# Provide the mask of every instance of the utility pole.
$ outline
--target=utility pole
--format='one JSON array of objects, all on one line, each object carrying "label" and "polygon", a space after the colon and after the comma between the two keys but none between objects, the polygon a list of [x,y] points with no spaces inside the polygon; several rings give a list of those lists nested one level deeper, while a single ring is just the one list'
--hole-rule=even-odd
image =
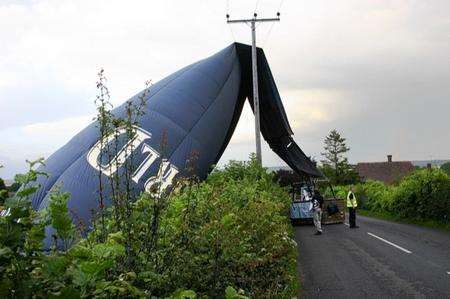
[{"label": "utility pole", "polygon": [[261,147],[260,124],[260,114],[259,103],[258,84],[257,63],[256,40],[256,23],[261,22],[269,22],[280,21],[280,13],[278,12],[276,18],[262,18],[258,19],[256,13],[254,13],[254,18],[250,19],[230,20],[228,14],[226,15],[227,23],[243,23],[250,24],[252,35],[252,69],[253,91],[253,104],[255,119],[255,130],[256,152],[257,160],[260,165],[262,165]]}]

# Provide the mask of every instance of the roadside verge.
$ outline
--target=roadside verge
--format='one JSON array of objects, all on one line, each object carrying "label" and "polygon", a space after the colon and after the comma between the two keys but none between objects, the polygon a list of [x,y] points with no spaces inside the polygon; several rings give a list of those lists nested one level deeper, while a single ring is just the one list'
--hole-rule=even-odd
[{"label": "roadside verge", "polygon": [[438,229],[443,231],[450,232],[450,222],[443,222],[432,220],[424,220],[405,218],[401,218],[388,212],[375,212],[373,211],[360,209],[357,213],[364,216],[385,220],[391,221],[399,223],[412,224],[430,228]]}]

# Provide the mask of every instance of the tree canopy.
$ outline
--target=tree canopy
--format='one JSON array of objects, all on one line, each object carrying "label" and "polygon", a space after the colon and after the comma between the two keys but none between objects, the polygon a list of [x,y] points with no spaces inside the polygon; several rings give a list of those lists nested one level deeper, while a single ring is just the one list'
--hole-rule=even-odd
[{"label": "tree canopy", "polygon": [[338,185],[355,183],[359,181],[359,177],[353,166],[348,161],[346,154],[349,152],[350,148],[346,143],[346,139],[334,128],[325,138],[324,143],[324,152],[321,153],[324,158],[321,162],[322,163],[321,170],[324,175],[329,179],[332,184]]},{"label": "tree canopy", "polygon": [[448,174],[450,174],[450,162],[445,162],[447,163],[442,164],[440,168]]}]

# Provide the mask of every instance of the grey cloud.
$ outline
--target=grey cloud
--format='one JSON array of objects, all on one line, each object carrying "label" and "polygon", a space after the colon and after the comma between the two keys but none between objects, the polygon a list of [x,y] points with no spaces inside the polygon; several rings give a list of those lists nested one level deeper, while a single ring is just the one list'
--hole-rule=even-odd
[{"label": "grey cloud", "polygon": [[[295,137],[307,153],[320,159],[323,137],[333,128],[341,130],[352,148],[350,155],[352,161],[384,159],[387,153],[393,153],[396,159],[425,159],[432,155],[437,158],[450,158],[450,141],[448,137],[450,129],[450,0],[418,1],[325,0],[321,1],[285,1],[282,11],[282,21],[276,24],[266,45],[265,50],[281,95],[312,90],[322,93],[322,97],[294,98],[284,97],[286,106],[305,106],[313,103],[332,114],[329,120],[302,120],[296,111],[287,111],[290,121],[312,121],[307,130],[301,127],[295,130]],[[87,74],[86,68],[101,58],[107,71],[112,70],[112,79],[127,86],[132,79],[144,81],[143,73],[168,74],[187,64],[202,58],[226,46],[230,36],[223,17],[223,6],[211,1],[194,1],[181,4],[177,1],[164,1],[147,14],[135,4],[130,4],[134,19],[126,18],[128,25],[118,26],[115,18],[110,18],[110,9],[119,11],[117,3],[97,15],[86,2],[80,7],[86,22],[72,33],[76,42],[92,42],[91,47],[71,45],[73,49],[66,53],[65,59],[75,59],[80,66],[75,72]],[[56,80],[44,80],[7,90],[0,88],[0,128],[14,124],[23,124],[88,113],[92,106],[93,92],[87,88],[77,91],[69,90]],[[222,160],[232,158],[244,159],[253,148],[253,140],[246,143],[230,144]],[[246,27],[234,26],[232,30],[239,41],[248,42],[249,33]],[[263,43],[269,27],[260,26],[258,30],[258,43]],[[267,149],[264,161],[271,165],[280,161]],[[104,27],[96,27],[94,21],[98,18],[106,23]],[[242,11],[231,10],[232,15],[243,14]],[[237,0],[232,3],[231,7],[238,7]],[[206,19],[193,17],[202,14]],[[118,86],[111,80],[111,88]],[[61,37],[50,35],[48,39]],[[10,40],[19,40],[15,35]]]}]

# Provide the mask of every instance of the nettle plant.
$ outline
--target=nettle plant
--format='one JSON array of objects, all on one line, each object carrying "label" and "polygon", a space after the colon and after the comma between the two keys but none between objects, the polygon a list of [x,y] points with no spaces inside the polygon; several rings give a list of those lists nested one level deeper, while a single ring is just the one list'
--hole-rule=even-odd
[{"label": "nettle plant", "polygon": [[[99,131],[99,141],[95,147],[98,152],[94,164],[106,160],[106,166],[100,164],[98,168],[98,208],[94,213],[93,218],[94,234],[97,242],[105,242],[109,234],[120,232],[124,237],[125,258],[121,262],[121,266],[127,269],[134,269],[138,261],[138,255],[144,252],[151,252],[157,241],[157,233],[159,225],[160,213],[169,194],[163,179],[164,169],[168,165],[165,157],[167,144],[167,135],[163,134],[158,153],[160,157],[157,174],[146,187],[146,192],[139,195],[136,184],[136,175],[143,175],[137,170],[136,152],[143,139],[148,137],[139,127],[139,120],[144,115],[149,93],[150,81],[146,81],[146,89],[138,96],[137,101],[129,101],[125,103],[125,117],[118,117],[112,111],[112,107],[103,69],[98,74],[97,88],[99,92],[96,99],[97,109],[96,121]],[[132,217],[138,201],[145,198],[151,207],[150,209],[146,209],[149,232],[142,233],[143,227]],[[108,186],[105,186],[104,179],[106,175]],[[106,198],[111,206],[107,207]]]}]

